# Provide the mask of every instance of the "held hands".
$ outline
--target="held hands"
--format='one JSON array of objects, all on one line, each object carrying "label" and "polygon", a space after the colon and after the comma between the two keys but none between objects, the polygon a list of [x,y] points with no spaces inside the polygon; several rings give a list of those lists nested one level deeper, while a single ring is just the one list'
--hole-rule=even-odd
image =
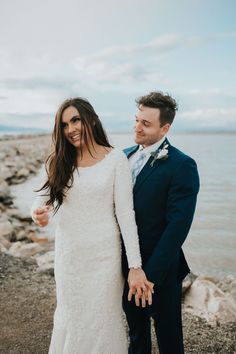
[{"label": "held hands", "polygon": [[154,289],[154,285],[152,282],[148,281],[144,272],[141,268],[137,269],[131,268],[129,272],[128,278],[128,282],[129,286],[128,300],[131,301],[133,294],[135,298],[136,307],[140,305],[140,299],[141,301],[142,307],[146,307],[146,301],[148,302],[148,306],[152,304],[152,295],[154,292],[153,287]]},{"label": "held hands", "polygon": [[50,211],[51,207],[48,205],[46,205],[42,207],[36,209],[33,214],[33,218],[36,224],[42,227],[44,227],[48,225],[49,219],[48,212]]}]

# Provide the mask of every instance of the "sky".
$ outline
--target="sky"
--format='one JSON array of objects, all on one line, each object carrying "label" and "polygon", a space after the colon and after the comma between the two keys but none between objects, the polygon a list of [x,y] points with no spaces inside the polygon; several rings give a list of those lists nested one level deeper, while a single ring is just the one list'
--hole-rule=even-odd
[{"label": "sky", "polygon": [[167,92],[177,100],[179,107],[173,126],[173,131],[188,130],[194,131],[225,130],[236,131],[236,0],[230,0],[118,0],[63,0],[12,0],[6,1],[0,0],[0,130],[4,128],[35,128],[49,130],[53,128],[55,113],[64,99],[79,96],[87,98],[99,115],[105,127],[110,131],[122,131],[132,132],[136,110],[135,98],[153,91]]}]

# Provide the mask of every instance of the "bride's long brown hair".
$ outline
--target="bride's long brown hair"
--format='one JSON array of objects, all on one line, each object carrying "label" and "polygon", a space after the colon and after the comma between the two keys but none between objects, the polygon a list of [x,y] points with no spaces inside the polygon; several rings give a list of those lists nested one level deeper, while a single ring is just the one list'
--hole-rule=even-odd
[{"label": "bride's long brown hair", "polygon": [[53,150],[46,160],[45,164],[46,166],[47,180],[43,186],[38,191],[46,190],[46,194],[49,198],[46,204],[49,205],[53,205],[54,211],[56,213],[62,204],[66,195],[65,191],[72,187],[73,181],[73,173],[76,167],[77,149],[71,144],[68,141],[65,137],[62,122],[62,116],[65,109],[71,106],[77,109],[80,115],[81,123],[81,134],[80,138],[84,143],[91,155],[92,155],[89,145],[94,141],[100,145],[108,148],[112,147],[109,142],[100,120],[91,104],[84,98],[77,97],[71,99],[65,100],[61,105],[56,113],[54,129],[52,134]]}]

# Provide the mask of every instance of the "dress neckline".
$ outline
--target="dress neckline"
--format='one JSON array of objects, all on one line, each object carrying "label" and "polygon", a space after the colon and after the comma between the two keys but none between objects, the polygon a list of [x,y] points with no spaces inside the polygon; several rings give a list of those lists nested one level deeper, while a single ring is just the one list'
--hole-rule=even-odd
[{"label": "dress neckline", "polygon": [[105,154],[103,158],[94,164],[90,166],[77,166],[76,169],[78,170],[82,169],[81,170],[92,168],[100,164],[110,155],[111,155],[114,150],[114,148],[112,148],[109,152]]}]

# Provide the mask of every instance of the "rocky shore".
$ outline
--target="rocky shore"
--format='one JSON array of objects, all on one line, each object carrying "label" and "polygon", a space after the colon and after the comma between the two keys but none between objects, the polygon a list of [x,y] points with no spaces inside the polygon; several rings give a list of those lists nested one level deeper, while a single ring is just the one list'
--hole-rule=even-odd
[{"label": "rocky shore", "polygon": [[37,173],[39,168],[42,164],[46,156],[50,151],[50,138],[46,135],[38,135],[32,136],[25,135],[21,136],[9,136],[0,138],[0,221],[0,250],[16,256],[32,256],[37,253],[43,251],[42,247],[39,242],[43,243],[42,239],[37,242],[37,236],[41,231],[33,224],[29,215],[22,215],[21,211],[16,208],[14,204],[10,189],[11,185],[19,184]]},{"label": "rocky shore", "polygon": [[[50,140],[48,136],[14,136],[0,139],[0,264],[0,354],[47,354],[52,328],[53,314],[55,307],[55,286],[53,274],[53,243],[48,241],[41,233],[39,228],[34,225],[28,215],[24,215],[15,207],[10,190],[11,185],[21,183],[37,172],[50,149]],[[230,275],[222,279],[203,276],[196,276],[192,274],[184,281],[183,294],[183,315],[184,337],[186,352],[199,354],[204,353],[236,353],[236,279]],[[153,353],[158,353],[156,346]]]}]

